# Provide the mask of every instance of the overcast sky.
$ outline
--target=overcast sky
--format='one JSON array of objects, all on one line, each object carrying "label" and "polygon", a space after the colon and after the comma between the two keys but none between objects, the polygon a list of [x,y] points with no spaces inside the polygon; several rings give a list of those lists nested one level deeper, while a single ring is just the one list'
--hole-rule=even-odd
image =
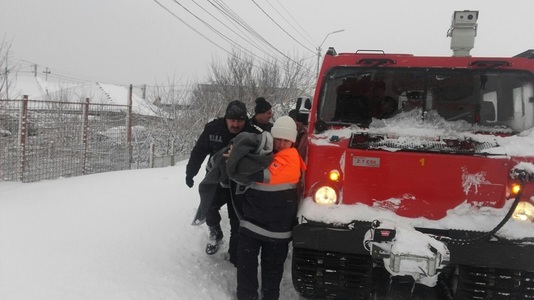
[{"label": "overcast sky", "polygon": [[[451,0],[443,1],[421,0],[389,0],[367,1],[345,0],[326,1],[322,0],[127,0],[1,0],[0,5],[0,37],[10,43],[9,64],[20,63],[27,72],[33,71],[33,65],[37,63],[40,76],[48,68],[51,78],[57,78],[123,84],[153,84],[157,83],[203,81],[211,63],[216,59],[223,60],[233,47],[242,47],[260,59],[280,58],[288,54],[309,59],[315,73],[317,49],[327,36],[322,48],[323,54],[329,46],[334,46],[338,52],[353,52],[359,49],[379,49],[392,53],[410,53],[418,55],[451,55],[450,40],[446,35],[454,10],[476,10],[480,12],[473,56],[512,56],[534,47],[534,0],[499,1],[495,0]],[[343,28],[343,32],[327,35]]]}]

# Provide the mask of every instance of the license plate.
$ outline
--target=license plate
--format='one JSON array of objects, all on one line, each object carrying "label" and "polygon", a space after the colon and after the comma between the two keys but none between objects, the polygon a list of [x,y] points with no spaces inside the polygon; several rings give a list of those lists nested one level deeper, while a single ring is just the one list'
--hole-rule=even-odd
[{"label": "license plate", "polygon": [[372,167],[376,168],[380,167],[380,158],[372,157],[368,157],[354,156],[353,159],[353,166],[368,167]]}]

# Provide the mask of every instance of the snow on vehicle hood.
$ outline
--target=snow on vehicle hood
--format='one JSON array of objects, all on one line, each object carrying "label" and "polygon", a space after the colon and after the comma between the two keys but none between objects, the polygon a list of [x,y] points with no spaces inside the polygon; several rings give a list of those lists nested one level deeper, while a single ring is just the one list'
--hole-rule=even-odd
[{"label": "snow on vehicle hood", "polygon": [[[310,197],[306,197],[301,203],[298,214],[300,220],[302,216],[309,220],[330,223],[342,223],[346,224],[356,220],[362,221],[387,220],[391,222],[409,225],[415,227],[419,227],[439,229],[449,229],[479,231],[486,232],[492,230],[503,219],[513,203],[513,199],[509,200],[503,208],[479,207],[465,202],[454,208],[448,211],[446,217],[439,220],[431,220],[424,218],[408,218],[399,216],[386,208],[382,207],[373,207],[363,204],[324,206],[317,204]],[[497,232],[497,236],[509,239],[534,238],[534,224],[511,219]]]}]

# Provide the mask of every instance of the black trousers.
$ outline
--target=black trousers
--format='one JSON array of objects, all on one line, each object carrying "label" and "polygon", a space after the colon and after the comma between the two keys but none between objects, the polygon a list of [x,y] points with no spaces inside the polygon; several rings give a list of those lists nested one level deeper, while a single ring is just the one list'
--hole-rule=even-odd
[{"label": "black trousers", "polygon": [[266,241],[257,239],[246,234],[241,234],[239,240],[237,251],[237,300],[255,300],[259,299],[258,290],[258,258],[261,250],[261,288],[262,300],[274,300],[279,299],[280,291],[280,283],[283,275],[284,265],[288,252],[288,241]]},{"label": "black trousers", "polygon": [[225,205],[227,205],[228,216],[230,223],[230,235],[229,248],[230,260],[235,266],[236,260],[237,245],[239,234],[239,220],[231,201],[232,201],[231,192],[229,188],[225,188],[218,184],[215,200],[214,198],[212,204],[206,214],[206,223],[209,227],[216,226],[220,226],[221,219],[220,208]]}]

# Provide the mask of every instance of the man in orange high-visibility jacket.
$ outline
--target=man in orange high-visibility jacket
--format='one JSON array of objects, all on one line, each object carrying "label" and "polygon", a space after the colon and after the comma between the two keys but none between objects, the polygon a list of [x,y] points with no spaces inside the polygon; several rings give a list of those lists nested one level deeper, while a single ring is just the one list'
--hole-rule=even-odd
[{"label": "man in orange high-visibility jacket", "polygon": [[298,206],[297,187],[301,174],[306,168],[305,164],[298,152],[293,146],[297,136],[296,125],[292,118],[284,116],[277,120],[271,130],[273,142],[274,157],[269,166],[262,171],[249,177],[253,182],[247,183],[240,222],[239,240],[237,248],[237,296],[238,300],[249,299],[258,299],[258,256],[261,249],[261,269],[262,275],[261,289],[262,299],[279,299],[279,288],[283,273],[284,264],[288,251],[288,247],[296,217]]}]

